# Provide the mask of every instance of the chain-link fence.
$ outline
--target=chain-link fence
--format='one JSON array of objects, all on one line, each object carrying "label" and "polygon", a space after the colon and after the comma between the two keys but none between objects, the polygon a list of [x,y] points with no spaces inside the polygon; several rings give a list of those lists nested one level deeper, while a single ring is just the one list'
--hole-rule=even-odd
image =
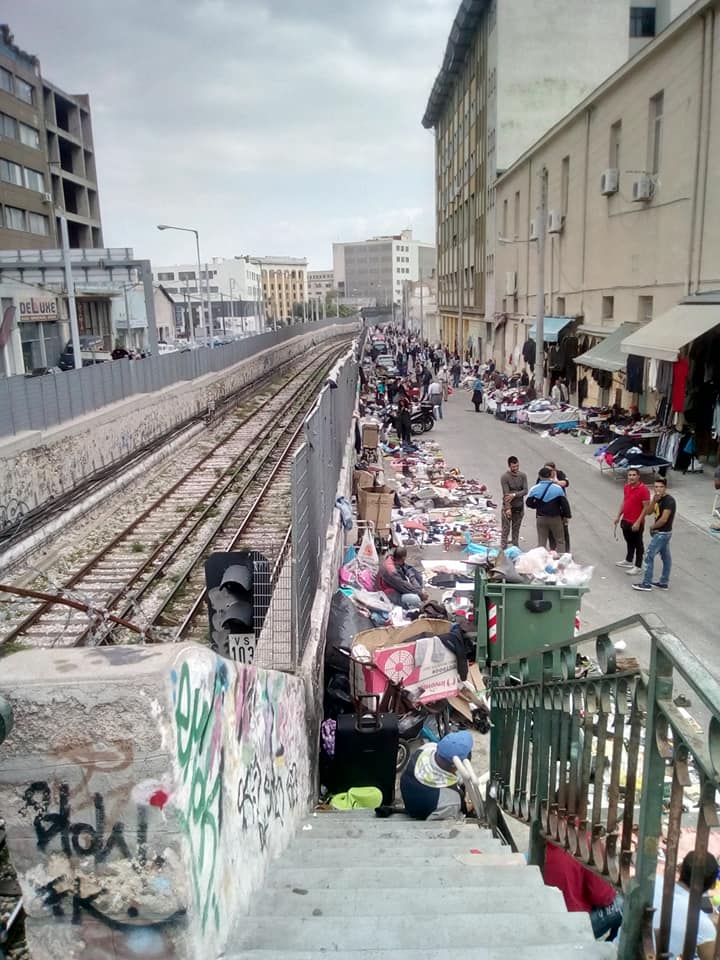
[{"label": "chain-link fence", "polygon": [[226,369],[267,349],[275,347],[297,336],[343,323],[357,324],[355,317],[294,325],[213,348],[203,348],[134,360],[122,359],[42,376],[0,378],[0,438],[31,430],[44,430],[134,395],[159,391],[175,383],[191,380]]},{"label": "chain-link fence", "polygon": [[325,539],[334,508],[338,483],[351,426],[358,381],[358,363],[350,356],[337,370],[336,386],[326,385],[321,392],[316,405],[304,424],[305,441],[294,457],[293,470],[292,537],[293,667],[300,661],[309,632],[310,618],[314,599],[319,586],[319,577],[323,559]]}]

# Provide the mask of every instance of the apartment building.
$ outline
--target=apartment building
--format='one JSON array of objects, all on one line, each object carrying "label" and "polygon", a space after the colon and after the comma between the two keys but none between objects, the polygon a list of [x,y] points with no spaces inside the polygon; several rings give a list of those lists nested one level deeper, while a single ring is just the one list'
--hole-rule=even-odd
[{"label": "apartment building", "polygon": [[[521,367],[520,350],[530,337],[538,306],[538,243],[541,184],[546,180],[547,218],[545,239],[544,308],[551,320],[548,342],[566,330],[578,343],[578,375],[588,402],[613,403],[654,413],[656,400],[646,391],[629,390],[626,375],[627,355],[674,361],[683,356],[696,359],[708,367],[720,359],[720,119],[720,0],[699,0],[540,139],[498,178],[495,191],[501,239],[495,253],[495,294],[498,305],[495,357],[499,367],[508,370]],[[707,451],[710,439],[698,437],[699,452]],[[713,381],[702,372],[700,390]]]},{"label": "apartment building", "polygon": [[247,256],[230,258],[214,258],[200,270],[199,283],[197,262],[153,267],[153,278],[173,300],[175,305],[177,335],[190,338],[192,325],[193,336],[200,338],[207,336],[207,321],[202,319],[202,303],[210,302],[214,333],[237,335],[260,332],[263,326],[261,265]]},{"label": "apartment building", "polygon": [[407,229],[396,235],[376,237],[364,241],[333,243],[333,270],[335,281],[342,296],[353,302],[363,300],[376,307],[389,307],[402,304],[404,284],[408,281],[416,281],[423,277],[429,277],[435,267],[436,257],[434,245],[413,240],[412,231]]},{"label": "apartment building", "polygon": [[308,284],[307,259],[301,258],[267,256],[257,258],[256,262],[261,265],[265,317],[275,325],[292,321],[293,318],[299,319],[306,315],[308,296]]},{"label": "apartment building", "polygon": [[90,108],[88,95],[68,95],[43,77],[38,59],[17,47],[7,24],[0,27],[0,249],[35,249],[58,248],[61,244],[58,215],[63,215],[67,221],[70,246],[76,248],[101,248],[103,243]]},{"label": "apartment building", "polygon": [[332,270],[324,271],[308,271],[308,296],[310,300],[319,300],[324,301],[328,296],[332,296],[336,294],[336,290],[334,278],[334,274]]},{"label": "apartment building", "polygon": [[689,0],[661,0],[631,4],[625,0],[536,0],[531,4],[518,0],[476,0],[461,3],[450,33],[443,64],[430,93],[422,124],[435,132],[435,187],[440,327],[445,341],[484,356],[492,342],[495,305],[495,263],[498,226],[494,186],[498,173],[508,168],[531,144],[660,31],[689,4]]}]

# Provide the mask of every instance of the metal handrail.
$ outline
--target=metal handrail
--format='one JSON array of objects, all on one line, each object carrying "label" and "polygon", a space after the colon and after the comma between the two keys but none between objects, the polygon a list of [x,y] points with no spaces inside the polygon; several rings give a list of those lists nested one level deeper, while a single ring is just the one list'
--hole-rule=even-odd
[{"label": "metal handrail", "polygon": [[[697,790],[698,801],[693,848],[697,864],[691,875],[682,956],[694,957],[698,932],[704,858],[711,830],[719,825],[715,796],[720,784],[720,683],[694,654],[654,615],[633,615],[568,641],[545,644],[540,649],[490,662],[492,713],[488,814],[493,821],[492,805],[530,825],[529,862],[543,865],[546,842],[558,845],[625,894],[623,923],[618,949],[619,960],[661,957],[667,954],[683,821],[683,803],[689,787]],[[612,637],[634,627],[643,629],[651,641],[650,671],[621,668]],[[575,645],[594,640],[601,671],[597,676],[575,678]],[[682,678],[692,698],[710,718],[705,730],[673,700],[675,679]],[[530,683],[527,670],[528,658],[539,653],[544,658],[541,678]],[[652,909],[660,854],[664,854],[661,908],[656,912]]]}]

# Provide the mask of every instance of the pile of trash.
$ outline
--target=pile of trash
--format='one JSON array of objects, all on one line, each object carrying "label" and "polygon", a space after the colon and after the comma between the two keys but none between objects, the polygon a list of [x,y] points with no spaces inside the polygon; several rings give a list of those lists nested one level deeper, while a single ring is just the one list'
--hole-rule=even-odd
[{"label": "pile of trash", "polygon": [[507,548],[496,560],[490,571],[491,579],[520,584],[535,583],[576,587],[587,585],[591,580],[594,568],[590,566],[582,566],[574,561],[570,552],[558,556],[543,547],[533,548],[525,552],[513,546]]}]

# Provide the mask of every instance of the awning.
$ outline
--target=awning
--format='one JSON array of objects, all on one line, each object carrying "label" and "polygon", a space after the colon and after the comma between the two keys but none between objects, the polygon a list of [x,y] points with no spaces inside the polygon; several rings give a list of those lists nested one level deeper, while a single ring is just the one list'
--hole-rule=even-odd
[{"label": "awning", "polygon": [[624,322],[618,328],[607,335],[603,340],[581,355],[573,359],[575,363],[591,369],[598,369],[610,372],[615,372],[625,369],[627,360],[626,355],[622,353],[620,348],[622,341],[638,330],[638,323]]},{"label": "awning", "polygon": [[665,313],[647,323],[634,333],[621,342],[621,353],[668,361],[676,361],[681,348],[710,330],[720,324],[720,304],[680,303]]},{"label": "awning", "polygon": [[[571,317],[551,317],[544,317],[544,339],[545,343],[557,343],[559,332],[568,324],[572,322],[575,318]],[[529,334],[530,339],[536,339],[536,327],[534,323],[530,329]]]}]

